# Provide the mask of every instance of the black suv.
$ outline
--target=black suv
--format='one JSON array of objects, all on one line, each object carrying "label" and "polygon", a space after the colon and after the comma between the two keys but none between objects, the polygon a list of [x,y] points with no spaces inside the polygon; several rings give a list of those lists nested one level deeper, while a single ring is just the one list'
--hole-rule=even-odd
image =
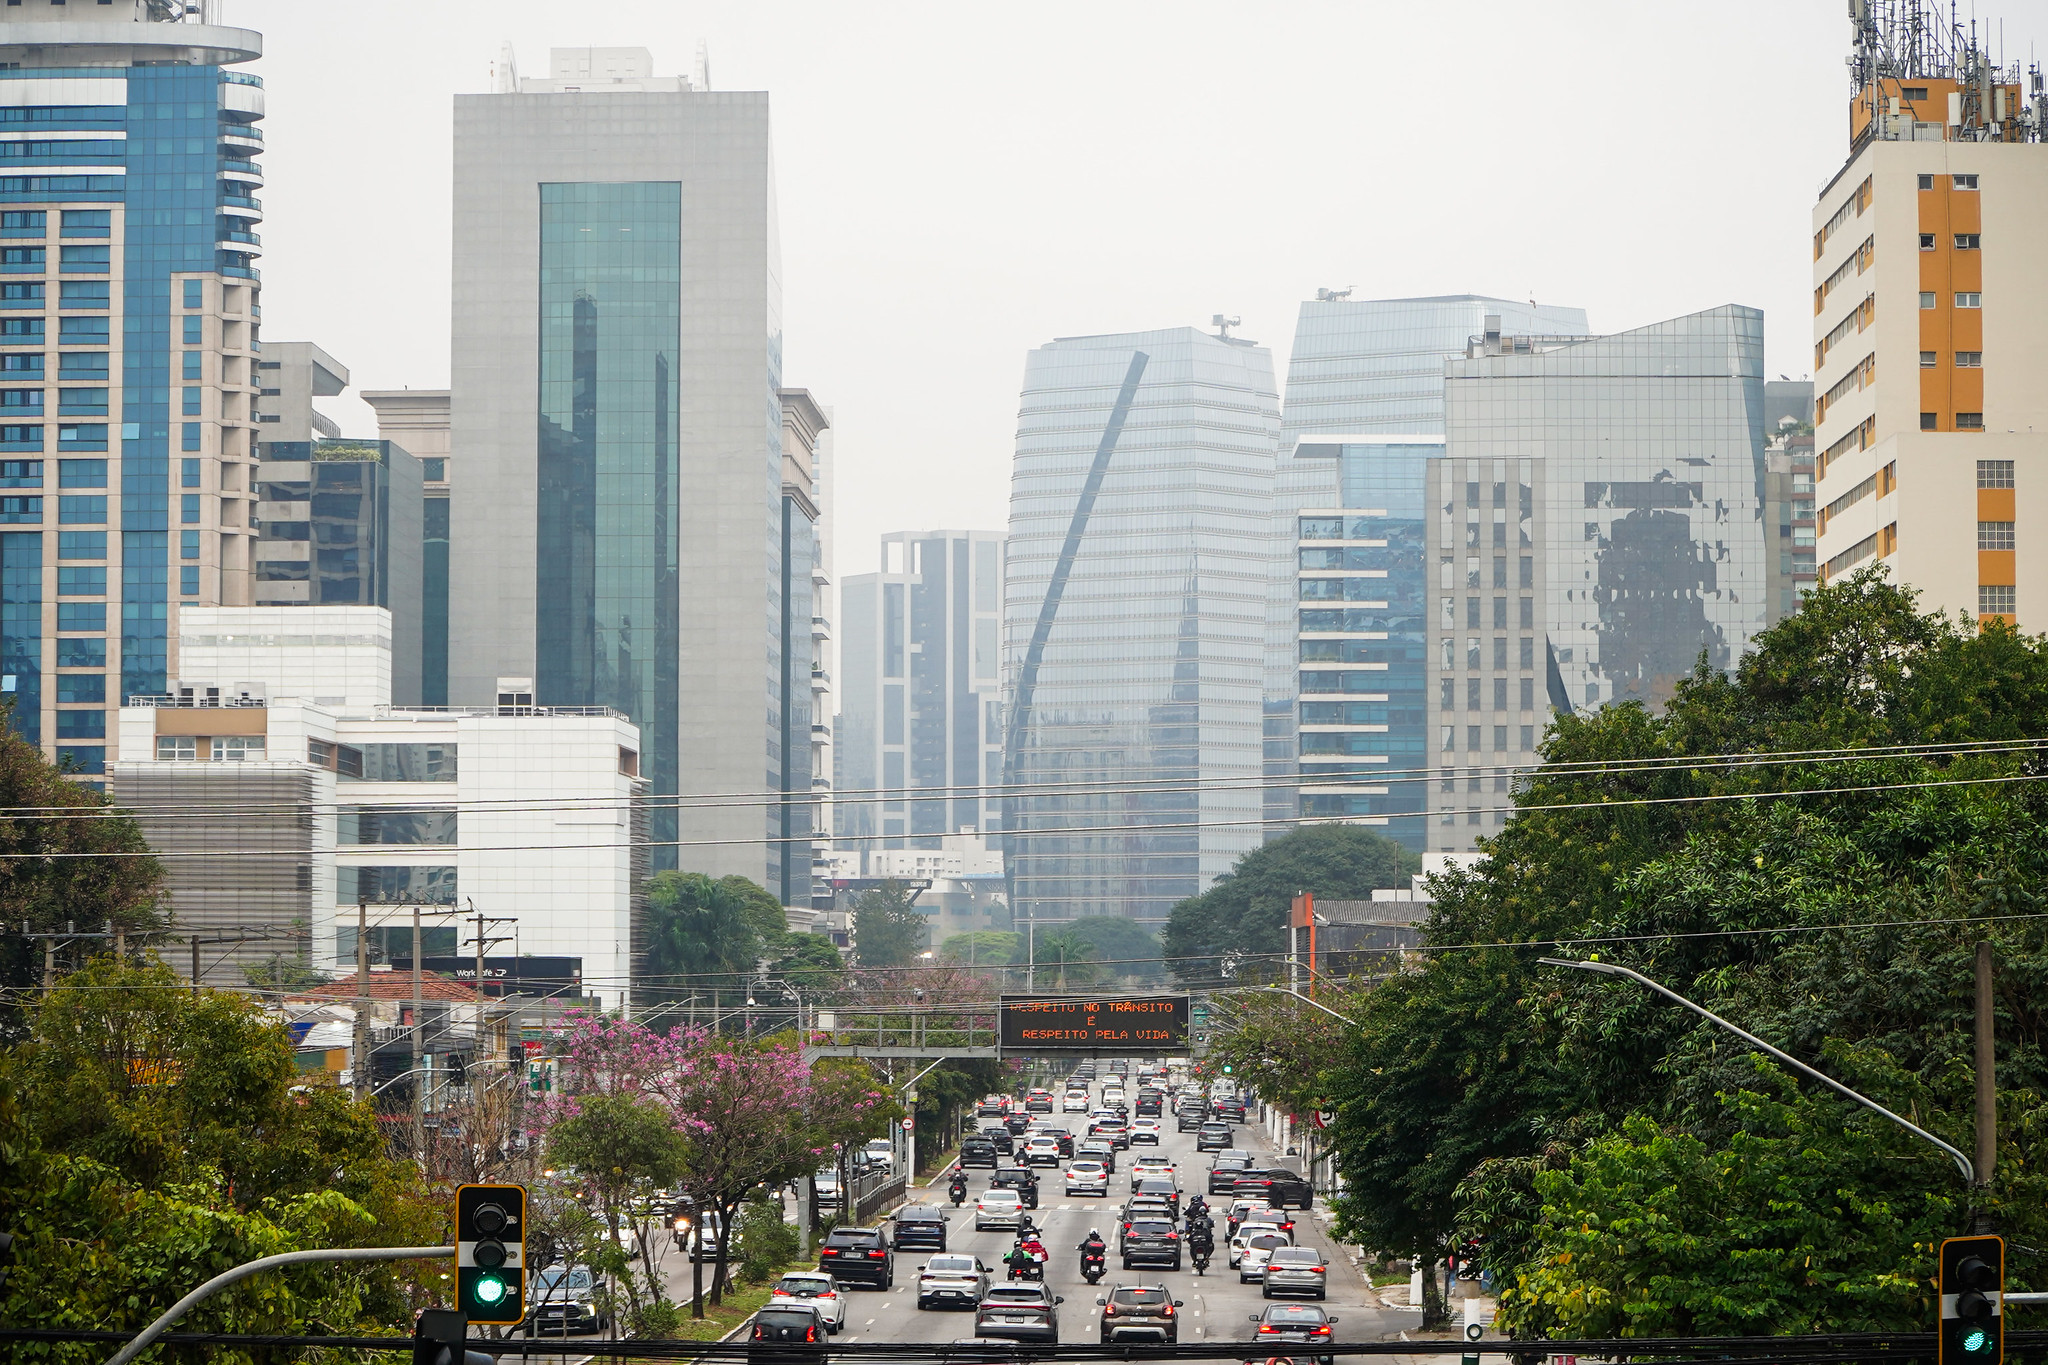
[{"label": "black suv", "polygon": [[1198,1130],[1207,1121],[1208,1113],[1206,1104],[1200,1101],[1190,1100],[1182,1103],[1178,1109],[1177,1130],[1183,1133]]},{"label": "black suv", "polygon": [[1235,1182],[1249,1170],[1250,1157],[1242,1151],[1230,1149],[1226,1146],[1218,1154],[1208,1174],[1207,1193],[1213,1195],[1235,1193]]},{"label": "black suv", "polygon": [[1294,1172],[1279,1168],[1265,1169],[1246,1169],[1238,1172],[1231,1194],[1236,1198],[1250,1197],[1264,1200],[1270,1207],[1279,1208],[1297,1207],[1308,1209],[1313,1207],[1313,1191],[1308,1182]]},{"label": "black suv", "polygon": [[999,1167],[990,1180],[990,1189],[1012,1189],[1018,1193],[1024,1208],[1035,1209],[1039,1206],[1038,1177],[1037,1172],[1025,1167]]},{"label": "black suv", "polygon": [[893,1286],[893,1260],[888,1234],[879,1228],[839,1227],[828,1232],[820,1249],[820,1269],[830,1274],[842,1284],[863,1283],[885,1290]]},{"label": "black suv", "polygon": [[1031,1115],[1026,1112],[1014,1112],[1005,1117],[1003,1125],[1013,1137],[1022,1135],[1031,1124]]},{"label": "black suv", "polygon": [[1142,1117],[1159,1117],[1163,1114],[1164,1098],[1162,1093],[1156,1090],[1142,1089],[1138,1093],[1135,1110],[1136,1115]]},{"label": "black suv", "polygon": [[938,1207],[930,1205],[905,1205],[894,1214],[894,1244],[899,1249],[927,1249],[939,1252],[947,1251],[948,1215]]},{"label": "black suv", "polygon": [[960,1147],[959,1162],[962,1166],[980,1166],[997,1167],[1000,1162],[998,1148],[986,1138],[977,1136],[963,1139]]},{"label": "black suv", "polygon": [[1242,1100],[1232,1099],[1222,1099],[1214,1102],[1210,1109],[1212,1117],[1230,1122],[1241,1123],[1246,1122],[1246,1106]]},{"label": "black suv", "polygon": [[1177,1344],[1177,1310],[1183,1302],[1172,1298],[1168,1289],[1162,1285],[1118,1286],[1096,1300],[1103,1310],[1100,1321],[1100,1341],[1105,1344],[1121,1341],[1137,1341],[1159,1344]]},{"label": "black suv", "polygon": [[1181,1268],[1181,1244],[1175,1223],[1168,1219],[1139,1218],[1125,1224],[1121,1230],[1119,1252],[1124,1270],[1133,1269],[1141,1262],[1177,1271]]},{"label": "black suv", "polygon": [[1198,1130],[1196,1138],[1196,1148],[1197,1152],[1224,1150],[1230,1148],[1234,1139],[1228,1123],[1213,1120],[1204,1122]]},{"label": "black suv", "polygon": [[992,1143],[996,1149],[1006,1155],[1014,1154],[1015,1138],[1006,1126],[992,1125],[982,1129],[980,1136]]}]

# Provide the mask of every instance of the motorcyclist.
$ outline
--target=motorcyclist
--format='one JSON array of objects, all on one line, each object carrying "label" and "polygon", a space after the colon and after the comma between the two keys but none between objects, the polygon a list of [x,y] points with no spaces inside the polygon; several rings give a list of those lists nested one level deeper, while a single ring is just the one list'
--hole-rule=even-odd
[{"label": "motorcyclist", "polygon": [[1203,1196],[1198,1193],[1188,1201],[1185,1211],[1188,1217],[1193,1218],[1206,1216],[1208,1212],[1208,1206]]},{"label": "motorcyclist", "polygon": [[963,1167],[956,1165],[952,1170],[948,1193],[956,1205],[962,1202],[967,1192],[967,1179]]},{"label": "motorcyclist", "polygon": [[1036,1263],[1021,1238],[1004,1258],[1009,1270],[1009,1275],[1012,1280],[1027,1278]]},{"label": "motorcyclist", "polygon": [[1083,1242],[1078,1245],[1077,1249],[1080,1253],[1083,1265],[1106,1260],[1106,1244],[1098,1230],[1091,1228]]},{"label": "motorcyclist", "polygon": [[1035,1230],[1028,1230],[1021,1236],[1020,1245],[1031,1257],[1035,1264],[1044,1264],[1048,1258],[1047,1251]]}]

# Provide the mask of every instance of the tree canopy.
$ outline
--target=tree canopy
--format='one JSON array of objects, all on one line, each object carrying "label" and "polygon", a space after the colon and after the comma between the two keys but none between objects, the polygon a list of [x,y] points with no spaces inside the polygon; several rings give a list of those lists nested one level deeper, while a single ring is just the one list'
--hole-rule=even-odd
[{"label": "tree canopy", "polygon": [[772,974],[810,989],[836,981],[843,965],[833,945],[821,935],[789,932],[783,907],[769,891],[741,875],[713,879],[705,874],[668,870],[656,874],[647,881],[649,945],[646,957],[644,997],[651,1001],[681,1001],[693,993],[744,988],[762,964]]},{"label": "tree canopy", "polygon": [[925,914],[917,908],[911,888],[892,879],[863,893],[856,905],[854,920],[854,956],[859,965],[866,968],[907,966],[923,948],[927,926]]},{"label": "tree canopy", "polygon": [[1209,890],[1174,905],[1163,938],[1165,953],[1177,975],[1187,981],[1212,981],[1225,958],[1284,954],[1288,912],[1295,894],[1304,890],[1329,899],[1369,899],[1372,889],[1407,887],[1422,865],[1419,856],[1386,837],[1354,825],[1304,825],[1243,855]]}]

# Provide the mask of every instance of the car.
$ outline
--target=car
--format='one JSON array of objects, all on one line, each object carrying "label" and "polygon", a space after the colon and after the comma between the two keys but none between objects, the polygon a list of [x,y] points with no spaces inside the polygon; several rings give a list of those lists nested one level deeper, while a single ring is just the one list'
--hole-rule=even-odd
[{"label": "car", "polygon": [[893,1261],[890,1242],[886,1231],[880,1228],[834,1227],[826,1235],[820,1250],[820,1270],[830,1273],[840,1284],[865,1283],[875,1288],[885,1290],[893,1286]]},{"label": "car", "polygon": [[1013,1155],[1016,1138],[1006,1126],[998,1124],[985,1127],[982,1131],[981,1136],[995,1146],[998,1151],[1005,1155]]},{"label": "car", "polygon": [[1139,1181],[1133,1195],[1133,1199],[1155,1198],[1164,1201],[1169,1207],[1171,1216],[1178,1220],[1181,1212],[1181,1197],[1175,1182],[1170,1178],[1158,1176],[1148,1176]]},{"label": "car", "polygon": [[[1250,1223],[1269,1224],[1288,1234],[1291,1240],[1296,1227],[1296,1220],[1286,1211],[1270,1207],[1262,1201],[1254,1201],[1241,1215],[1233,1217],[1233,1222],[1240,1225]],[[1233,1209],[1239,1208],[1239,1203],[1233,1203]]]},{"label": "car", "polygon": [[784,1274],[773,1287],[768,1306],[773,1307],[787,1304],[806,1305],[817,1310],[829,1333],[837,1333],[845,1325],[846,1297],[841,1291],[836,1280],[829,1273],[809,1271],[793,1271]]},{"label": "car", "polygon": [[1133,1269],[1142,1262],[1177,1271],[1181,1268],[1181,1244],[1175,1222],[1164,1218],[1142,1218],[1128,1221],[1121,1227],[1118,1250],[1125,1270]]},{"label": "car", "polygon": [[1161,1139],[1161,1124],[1157,1118],[1137,1118],[1132,1121],[1130,1127],[1130,1139],[1134,1144],[1143,1143],[1157,1146]]},{"label": "car", "polygon": [[1093,1119],[1089,1126],[1089,1136],[1102,1138],[1121,1150],[1127,1150],[1130,1145],[1128,1123],[1120,1117]]},{"label": "car", "polygon": [[1127,1103],[1126,1092],[1119,1086],[1109,1086],[1104,1089],[1102,1097],[1103,1107],[1116,1108]]},{"label": "car", "polygon": [[1003,1121],[1003,1126],[1014,1136],[1021,1136],[1030,1125],[1031,1115],[1018,1109],[1007,1114]]},{"label": "car", "polygon": [[1015,1189],[992,1188],[982,1193],[975,1206],[975,1231],[999,1227],[1015,1229],[1021,1226],[1025,1205],[1019,1193]]},{"label": "car", "polygon": [[679,1250],[686,1249],[690,1260],[701,1262],[715,1261],[717,1254],[721,1215],[717,1209],[706,1209],[701,1211],[686,1211],[672,1220],[670,1233],[673,1245]]},{"label": "car", "polygon": [[1062,1098],[1061,1111],[1065,1113],[1085,1113],[1089,1110],[1091,1103],[1089,1094],[1085,1091],[1070,1091]]},{"label": "car", "polygon": [[[751,1343],[793,1343],[820,1344],[827,1339],[830,1329],[815,1305],[793,1303],[767,1304],[755,1314],[749,1334]],[[767,1352],[771,1357],[779,1353]]]},{"label": "car", "polygon": [[899,1208],[893,1217],[894,1245],[898,1250],[925,1249],[947,1252],[949,1214],[936,1205],[912,1204]]},{"label": "car", "polygon": [[1102,1161],[1106,1170],[1112,1174],[1116,1173],[1118,1166],[1116,1148],[1106,1140],[1098,1139],[1090,1139],[1077,1143],[1075,1155],[1080,1158],[1089,1158]]},{"label": "car", "polygon": [[1164,1096],[1156,1092],[1141,1091],[1135,1104],[1135,1115],[1140,1116],[1158,1117],[1162,1114],[1164,1106]]},{"label": "car", "polygon": [[1308,1293],[1320,1301],[1327,1296],[1327,1264],[1319,1248],[1288,1246],[1272,1248],[1268,1255],[1261,1297],[1271,1299],[1281,1292]]},{"label": "car", "polygon": [[1132,1164],[1132,1188],[1136,1188],[1138,1181],[1148,1178],[1164,1178],[1177,1181],[1177,1164],[1169,1157],[1161,1153],[1150,1153],[1135,1158]]},{"label": "car", "polygon": [[1035,1171],[1027,1167],[999,1167],[991,1178],[990,1188],[1010,1190],[1018,1194],[1026,1208],[1035,1209],[1039,1206],[1039,1179]]},{"label": "car", "polygon": [[1206,1120],[1196,1132],[1196,1151],[1216,1151],[1227,1149],[1231,1144],[1233,1135],[1227,1123]]},{"label": "car", "polygon": [[891,1140],[887,1138],[877,1138],[869,1141],[863,1149],[870,1165],[892,1173],[894,1169],[894,1148]]},{"label": "car", "polygon": [[976,1107],[976,1118],[1000,1117],[1005,1114],[1007,1107],[1007,1101],[1000,1097],[985,1097]]},{"label": "car", "polygon": [[1309,1183],[1295,1172],[1282,1168],[1248,1168],[1238,1173],[1233,1191],[1238,1196],[1250,1195],[1263,1198],[1275,1208],[1295,1207],[1309,1210],[1313,1205],[1313,1190]]},{"label": "car", "polygon": [[1248,1263],[1255,1262],[1262,1268],[1266,1253],[1276,1246],[1291,1245],[1291,1238],[1284,1232],[1271,1224],[1247,1223],[1231,1236],[1226,1246],[1226,1263],[1230,1268],[1242,1271]]},{"label": "car", "polygon": [[594,1301],[595,1280],[590,1270],[584,1267],[569,1268],[557,1265],[538,1271],[528,1288],[530,1306],[527,1317],[537,1335],[597,1333],[605,1330],[609,1321],[598,1309]]},{"label": "car", "polygon": [[1042,1134],[1026,1139],[1020,1161],[1027,1165],[1045,1165],[1058,1166],[1060,1158],[1059,1144],[1057,1138]]},{"label": "car", "polygon": [[999,1166],[1001,1155],[996,1146],[985,1137],[970,1137],[962,1140],[958,1160],[961,1166],[985,1166],[993,1168]]},{"label": "car", "polygon": [[1223,1099],[1215,1102],[1212,1106],[1212,1116],[1232,1123],[1244,1123],[1246,1119],[1246,1107],[1243,1101],[1236,1099]]},{"label": "car", "polygon": [[1109,1173],[1103,1162],[1097,1159],[1076,1157],[1069,1165],[1065,1173],[1066,1191],[1067,1195],[1090,1194],[1106,1197],[1108,1193]]},{"label": "car", "polygon": [[825,1170],[817,1173],[813,1178],[813,1187],[817,1206],[820,1211],[841,1207],[843,1201],[843,1193],[836,1170]]},{"label": "car", "polygon": [[977,1307],[975,1329],[978,1338],[1027,1339],[1055,1344],[1059,1343],[1058,1305],[1064,1302],[1063,1296],[1054,1295],[1041,1283],[1019,1282],[992,1285]]},{"label": "car", "polygon": [[1169,1199],[1156,1194],[1132,1195],[1119,1211],[1119,1219],[1126,1224],[1139,1219],[1164,1219],[1174,1222],[1176,1217]]},{"label": "car", "polygon": [[1049,1094],[1043,1095],[1034,1094],[1025,1100],[1025,1111],[1030,1114],[1050,1114],[1054,1108],[1053,1100]]},{"label": "car", "polygon": [[1069,1129],[1054,1125],[1041,1125],[1038,1131],[1055,1139],[1059,1145],[1060,1156],[1065,1157],[1074,1156],[1075,1136]]},{"label": "car", "polygon": [[[1320,1307],[1296,1304],[1270,1304],[1260,1313],[1250,1315],[1250,1320],[1257,1325],[1249,1355],[1262,1358],[1291,1357],[1299,1362],[1301,1357],[1294,1352],[1274,1349],[1284,1343],[1289,1345],[1328,1346],[1333,1340],[1332,1329],[1339,1320]],[[1333,1357],[1327,1354],[1314,1356],[1317,1365],[1331,1365]]]},{"label": "car", "polygon": [[930,1257],[919,1272],[916,1307],[921,1310],[938,1306],[975,1309],[991,1286],[989,1270],[973,1255],[949,1254]]},{"label": "car", "polygon": [[1135,1341],[1169,1345],[1177,1344],[1177,1309],[1183,1306],[1182,1301],[1173,1298],[1165,1285],[1127,1285],[1118,1284],[1096,1299],[1102,1310],[1100,1321],[1100,1341],[1105,1344],[1126,1341]]}]

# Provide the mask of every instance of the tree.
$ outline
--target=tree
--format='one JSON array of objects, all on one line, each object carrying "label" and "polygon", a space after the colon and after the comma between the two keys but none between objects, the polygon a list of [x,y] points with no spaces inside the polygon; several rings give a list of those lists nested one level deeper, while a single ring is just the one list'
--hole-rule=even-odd
[{"label": "tree", "polygon": [[769,943],[766,934],[773,930],[777,947],[783,932],[781,910],[767,893],[743,877],[731,876],[716,880],[703,874],[669,870],[655,874],[647,883],[649,938],[645,972],[650,998],[677,1002],[694,993],[745,986]]},{"label": "tree", "polygon": [[845,974],[844,960],[830,939],[820,933],[790,932],[785,935],[779,954],[771,962],[770,971],[773,976],[787,981],[801,990],[815,993],[830,990],[842,982]]},{"label": "tree", "polygon": [[[149,853],[139,825],[113,808],[107,796],[67,777],[11,726],[13,698],[0,701],[0,922],[19,927],[25,920],[32,932],[58,931],[73,922],[80,929],[122,928],[139,948],[165,927],[161,899],[164,870]],[[21,936],[0,936],[0,979],[11,1002],[41,978],[41,945]],[[0,1036],[19,1037],[26,1024],[17,1006],[10,1002],[0,1013]]]},{"label": "tree", "polygon": [[1094,946],[1068,928],[1037,938],[1034,974],[1038,977],[1033,986],[1043,986],[1045,975],[1052,975],[1055,989],[1063,991],[1072,986],[1078,988],[1092,984],[1098,971],[1088,961],[1094,954]]},{"label": "tree", "polygon": [[1159,933],[1123,916],[1090,916],[1066,923],[1064,930],[1091,947],[1096,969],[1102,976],[1156,980],[1164,976]]},{"label": "tree", "polygon": [[937,955],[938,962],[953,966],[998,967],[1012,964],[1018,960],[1023,946],[1023,935],[1011,931],[979,930],[950,936],[940,945]]},{"label": "tree", "polygon": [[915,905],[913,892],[901,882],[891,879],[864,893],[857,904],[854,919],[855,959],[862,968],[907,966],[923,947],[927,927],[925,915]]},{"label": "tree", "polygon": [[[595,1094],[577,1102],[576,1111],[554,1125],[548,1135],[548,1149],[555,1163],[575,1167],[595,1189],[611,1244],[620,1245],[621,1217],[628,1212],[631,1195],[637,1190],[675,1186],[683,1177],[689,1157],[688,1144],[663,1108],[638,1096]],[[662,1300],[662,1285],[652,1260],[651,1237],[640,1235],[638,1241],[645,1279],[656,1303]],[[624,1277],[635,1313],[642,1307],[633,1276]]]},{"label": "tree", "polygon": [[1163,937],[1165,954],[1177,977],[1186,982],[1215,982],[1228,958],[1273,958],[1286,952],[1286,927],[1293,896],[1304,890],[1329,899],[1368,899],[1373,889],[1408,886],[1420,867],[1419,856],[1385,837],[1351,825],[1305,825],[1246,854],[1208,890],[1173,906]]}]

